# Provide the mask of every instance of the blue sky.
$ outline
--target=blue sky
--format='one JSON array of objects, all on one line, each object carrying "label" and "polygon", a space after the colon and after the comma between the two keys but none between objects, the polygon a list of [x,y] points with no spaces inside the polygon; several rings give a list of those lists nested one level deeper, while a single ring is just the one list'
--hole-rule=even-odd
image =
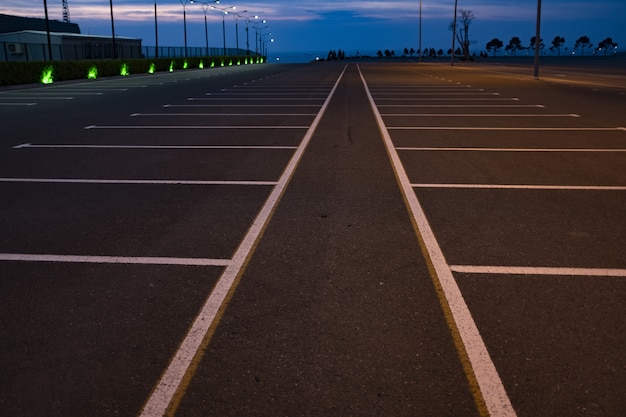
[{"label": "blue sky", "polygon": [[[373,54],[380,49],[389,49],[401,53],[405,47],[417,49],[419,42],[419,0],[364,1],[348,0],[337,1],[323,0],[308,1],[294,0],[222,0],[217,7],[235,7],[245,17],[257,16],[267,21],[264,31],[275,40],[269,47],[269,54],[274,56],[296,51],[304,56],[327,53],[331,49],[342,49],[348,54]],[[541,35],[547,47],[555,36],[563,36],[570,53],[576,40],[586,34],[594,45],[609,36],[621,45],[620,51],[626,50],[626,0],[573,1],[569,0],[543,0]],[[512,36],[518,36],[526,47],[535,32],[537,0],[458,0],[458,8],[471,10],[476,15],[470,29],[470,38],[475,42],[471,48],[477,52],[484,50],[486,43],[494,37],[501,39],[506,45]],[[154,16],[154,0],[113,0],[116,35],[141,38],[144,45],[155,45]],[[451,44],[451,33],[448,28],[454,14],[454,0],[422,0],[422,45],[447,51]],[[68,0],[71,21],[80,25],[82,33],[111,35],[109,0]],[[184,40],[181,0],[157,0],[159,46],[183,46]],[[188,46],[205,46],[204,15],[201,4],[186,4]],[[44,17],[42,0],[1,0],[0,13],[31,17]],[[222,46],[222,14],[210,10],[207,15],[210,46]],[[226,47],[235,47],[235,21],[232,15],[226,15]],[[47,0],[50,19],[62,20],[61,0]],[[244,48],[246,40],[244,19],[239,21],[239,46]],[[253,45],[254,32],[251,28],[250,38]]]}]

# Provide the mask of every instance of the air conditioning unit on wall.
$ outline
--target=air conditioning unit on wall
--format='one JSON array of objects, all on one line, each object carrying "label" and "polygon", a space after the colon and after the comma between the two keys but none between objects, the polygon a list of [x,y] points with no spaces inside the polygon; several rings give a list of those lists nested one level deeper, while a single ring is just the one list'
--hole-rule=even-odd
[{"label": "air conditioning unit on wall", "polygon": [[22,54],[24,53],[23,44],[19,43],[8,43],[7,45],[7,49],[10,54],[14,54],[17,55]]}]

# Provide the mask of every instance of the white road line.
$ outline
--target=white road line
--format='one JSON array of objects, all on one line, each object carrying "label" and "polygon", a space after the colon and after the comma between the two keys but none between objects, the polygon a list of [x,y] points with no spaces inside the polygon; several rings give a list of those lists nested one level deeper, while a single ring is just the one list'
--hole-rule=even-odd
[{"label": "white road line", "polygon": [[410,186],[416,188],[436,188],[459,189],[507,189],[530,190],[562,190],[585,191],[626,191],[626,186],[577,186],[555,185],[534,185],[522,184],[518,185],[514,184],[441,184],[415,183]]},{"label": "white road line", "polygon": [[0,261],[48,262],[73,263],[93,263],[116,264],[173,265],[196,266],[217,266],[224,267],[230,265],[231,260],[221,259],[199,258],[156,257],[137,257],[115,256],[93,256],[71,255],[41,254],[0,253]]},{"label": "white road line", "polygon": [[186,99],[189,101],[228,101],[232,100],[241,101],[289,101],[317,101],[324,102],[324,97],[316,98],[256,98],[252,98],[242,97],[238,98],[226,97],[212,97],[192,98],[194,97]]},{"label": "white road line", "polygon": [[268,105],[262,104],[261,105],[257,104],[206,104],[184,105],[167,104],[162,106],[165,108],[175,107],[190,108],[205,107],[234,108],[246,107],[257,108],[263,108],[286,107],[314,107],[318,108],[321,106],[318,104],[272,104]]},{"label": "white road line", "polygon": [[137,125],[115,126],[92,125],[84,127],[85,130],[98,129],[152,129],[156,130],[161,129],[283,129],[281,130],[290,129],[308,129],[310,126],[275,126],[269,125],[265,126],[231,125],[200,125],[196,126],[190,125]]},{"label": "white road line", "polygon": [[492,274],[515,275],[544,275],[567,276],[583,276],[606,277],[626,277],[626,269],[594,268],[580,268],[558,267],[530,267],[508,266],[484,266],[462,265],[449,265],[453,272],[473,274]]},{"label": "white road line", "polygon": [[578,118],[581,116],[577,114],[507,114],[495,114],[491,113],[487,114],[458,114],[450,113],[452,114],[436,113],[388,113],[386,114],[380,114],[384,117],[567,117]]},{"label": "white road line", "polygon": [[187,334],[142,410],[140,417],[152,417],[163,416],[166,412],[188,372],[220,310],[227,299],[236,280],[242,272],[276,207],[304,153],[342,78],[347,66],[345,66],[315,119],[306,133],[300,145],[285,169],[276,185],[234,254],[231,264],[228,265],[191,326]]},{"label": "white road line", "polygon": [[0,95],[0,99],[23,100],[71,100],[75,97],[60,97],[52,96],[30,95],[23,95]]},{"label": "white road line", "polygon": [[32,106],[37,104],[38,103],[34,103],[30,102],[32,103],[0,103],[0,105],[13,106]]},{"label": "white road line", "polygon": [[130,115],[130,117],[145,116],[155,117],[170,116],[204,116],[216,116],[223,117],[227,116],[230,117],[237,116],[241,117],[260,116],[316,116],[316,113],[259,113],[134,113]]},{"label": "white road line", "polygon": [[538,105],[504,104],[506,105],[500,104],[493,105],[491,104],[400,104],[396,105],[392,104],[385,105],[379,105],[376,107],[381,108],[395,107],[406,108],[497,108],[501,109],[506,108],[545,108],[545,105]]},{"label": "white road line", "polygon": [[452,97],[448,98],[438,97],[427,97],[421,98],[378,98],[375,100],[380,101],[384,100],[389,101],[393,100],[394,101],[519,101],[519,98],[492,97],[487,98],[481,97],[472,98],[462,97]]},{"label": "white road line", "polygon": [[204,186],[211,185],[224,185],[247,186],[273,186],[277,184],[276,182],[266,181],[223,181],[179,180],[146,180],[132,179],[128,180],[118,179],[81,179],[59,178],[0,178],[0,183],[51,183],[74,184],[123,184],[146,185],[200,185]]},{"label": "white road line", "polygon": [[[450,95],[454,96],[458,95],[462,96],[466,95],[485,96],[499,96],[501,93],[487,93],[467,91],[461,91],[457,92],[425,92],[423,93],[419,92],[415,92],[404,94],[405,95],[413,95],[418,97],[422,95],[431,95],[435,94],[438,96],[445,96]],[[388,97],[380,97],[384,93],[379,93],[375,95],[377,100],[380,99],[384,99]],[[392,95],[396,96],[396,93],[389,93],[385,95]],[[405,99],[400,97],[399,99]]]},{"label": "white road line", "polygon": [[247,146],[225,145],[218,145],[214,146],[208,145],[144,145],[83,145],[79,144],[65,145],[62,144],[58,145],[51,144],[47,145],[42,145],[27,143],[13,146],[14,149],[37,148],[58,148],[62,149],[66,148],[107,149],[155,149],[164,150],[175,149],[204,150],[227,149],[239,150],[240,149],[248,149],[253,150],[257,149],[262,150],[266,150],[298,149],[296,146]]},{"label": "white road line", "polygon": [[606,148],[598,149],[600,148],[487,148],[473,147],[475,148],[467,147],[397,147],[396,149],[400,151],[450,151],[457,152],[455,151],[470,152],[557,152],[578,152],[585,153],[604,152],[608,153],[617,152],[626,152],[626,149]]},{"label": "white road line", "polygon": [[626,128],[622,127],[605,128],[601,127],[571,127],[573,128],[565,127],[458,127],[436,126],[393,126],[387,128],[390,130],[446,130],[491,131],[626,131]]},{"label": "white road line", "polygon": [[482,338],[460,291],[418,199],[413,189],[382,118],[376,107],[376,103],[369,91],[364,77],[359,66],[359,72],[380,130],[399,183],[426,251],[430,262],[434,270],[434,277],[438,282],[450,310],[454,324],[458,330],[464,349],[469,359],[474,375],[488,411],[490,415],[503,417],[516,415],[496,369],[486,348]]}]

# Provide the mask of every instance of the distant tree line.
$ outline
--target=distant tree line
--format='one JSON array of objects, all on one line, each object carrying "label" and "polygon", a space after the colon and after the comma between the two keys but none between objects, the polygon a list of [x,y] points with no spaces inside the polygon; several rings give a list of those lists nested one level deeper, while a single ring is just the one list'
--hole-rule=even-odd
[{"label": "distant tree line", "polygon": [[[516,56],[518,51],[530,50],[534,50],[536,45],[536,37],[533,36],[528,47],[523,46],[521,39],[518,37],[512,37],[506,47],[501,39],[495,38],[486,44],[486,50],[490,52],[495,56],[499,50],[503,48],[506,52]],[[576,40],[574,47],[574,51],[580,49],[581,56],[585,56],[585,51],[594,47],[588,36],[581,36]],[[598,43],[596,50],[602,52],[606,56],[611,48],[616,49],[618,44],[609,37]],[[561,36],[556,36],[552,41],[549,50],[553,52],[556,51],[558,56],[560,56],[565,43],[565,38]],[[546,47],[541,38],[538,47],[542,50]],[[569,48],[565,47],[566,52]]]}]

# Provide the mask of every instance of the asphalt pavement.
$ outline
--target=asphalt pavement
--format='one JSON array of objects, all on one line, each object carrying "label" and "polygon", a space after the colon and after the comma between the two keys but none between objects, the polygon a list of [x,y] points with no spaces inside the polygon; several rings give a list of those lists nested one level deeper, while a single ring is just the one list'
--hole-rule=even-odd
[{"label": "asphalt pavement", "polygon": [[366,62],[255,65],[114,78],[0,92],[0,231],[0,414],[26,416],[327,416],[546,416],[563,415],[616,416],[626,414],[624,357],[626,301],[626,81],[613,71],[584,77],[558,76],[537,80],[521,71],[480,64],[456,65]]}]

